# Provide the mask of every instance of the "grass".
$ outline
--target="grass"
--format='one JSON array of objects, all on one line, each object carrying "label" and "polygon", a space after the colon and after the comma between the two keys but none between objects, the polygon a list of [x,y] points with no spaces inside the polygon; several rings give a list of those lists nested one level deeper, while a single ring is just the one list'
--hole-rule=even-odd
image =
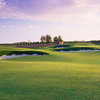
[{"label": "grass", "polygon": [[15,55],[26,54],[30,55],[33,54],[39,54],[40,55],[47,54],[47,53],[36,51],[0,51],[0,56],[4,55],[8,55],[17,54]]},{"label": "grass", "polygon": [[58,49],[55,49],[55,51],[62,51],[60,50],[67,51],[72,51],[85,50],[96,50],[98,48],[90,47],[70,47],[68,48],[64,48],[60,49],[62,48]]},{"label": "grass", "polygon": [[28,49],[24,49],[24,52],[22,48],[18,48],[12,47],[14,48],[10,47],[0,47],[0,56],[5,55],[17,54],[15,55],[24,54],[37,54],[41,55],[46,54],[48,54],[40,51],[37,51],[29,49],[28,51]]},{"label": "grass", "polygon": [[[35,57],[29,56],[31,57],[25,57],[13,58],[4,60],[0,60],[0,100],[99,100],[100,96],[99,94],[100,92],[100,51],[92,52],[71,53],[61,53],[52,51],[53,48],[43,48],[41,49],[35,49],[35,51],[39,52],[37,51],[48,53],[48,55],[39,57]],[[6,48],[9,52],[10,48],[13,52],[15,50],[30,51],[34,51],[34,49],[20,48],[13,48],[3,47]],[[78,47],[80,45],[78,44],[77,44]],[[73,45],[74,46],[76,47],[76,45]],[[99,44],[98,47],[99,49]]]},{"label": "grass", "polygon": [[[66,45],[54,46],[52,50],[57,51],[62,51],[60,50],[67,51],[71,51],[84,50],[96,50],[96,49],[100,50],[100,46],[91,44],[84,43],[80,44],[82,43],[78,43],[76,44],[70,45],[72,44]],[[58,47],[65,47],[63,48],[56,48]]]}]

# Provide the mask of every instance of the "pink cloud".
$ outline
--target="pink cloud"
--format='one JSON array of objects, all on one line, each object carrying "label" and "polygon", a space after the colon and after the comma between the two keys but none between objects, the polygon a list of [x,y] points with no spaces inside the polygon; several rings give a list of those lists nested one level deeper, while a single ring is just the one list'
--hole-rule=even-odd
[{"label": "pink cloud", "polygon": [[41,0],[0,0],[0,17],[3,18],[8,18],[23,19],[40,20],[50,21],[65,22],[79,22],[89,21],[94,21],[98,20],[99,22],[99,16],[98,14],[100,10],[99,3],[100,5],[100,0],[42,0],[42,3]]}]

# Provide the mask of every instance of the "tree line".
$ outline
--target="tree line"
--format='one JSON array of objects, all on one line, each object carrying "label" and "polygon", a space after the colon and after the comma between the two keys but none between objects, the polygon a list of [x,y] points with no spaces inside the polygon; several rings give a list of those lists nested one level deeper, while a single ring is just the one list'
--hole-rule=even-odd
[{"label": "tree line", "polygon": [[53,38],[49,35],[48,34],[46,35],[41,36],[40,40],[41,40],[42,43],[52,43],[50,42],[59,43],[61,41],[63,41],[62,37],[59,35],[60,36],[56,36]]},{"label": "tree line", "polygon": [[13,44],[20,45],[26,45],[39,44],[43,44],[56,43],[57,44],[61,41],[63,41],[61,36],[59,35],[60,36],[56,36],[53,38],[48,34],[46,35],[44,35],[40,37],[40,41],[42,42],[30,42],[32,41],[24,42],[26,41],[22,42],[17,42]]}]

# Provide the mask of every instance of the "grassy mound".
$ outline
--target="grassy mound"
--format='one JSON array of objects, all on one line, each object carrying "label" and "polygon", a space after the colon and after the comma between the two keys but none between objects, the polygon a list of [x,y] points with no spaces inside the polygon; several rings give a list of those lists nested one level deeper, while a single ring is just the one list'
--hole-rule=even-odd
[{"label": "grassy mound", "polygon": [[[29,54],[27,55],[36,54],[40,55],[49,54],[41,51],[37,51],[30,49],[26,49],[22,48],[24,49],[20,48],[13,48],[9,47],[11,48],[7,47],[2,48],[4,47],[0,47],[0,56],[5,55],[10,55],[14,54],[18,55],[23,54]],[[24,50],[24,51],[23,52],[23,50]]]},{"label": "grassy mound", "polygon": [[47,54],[47,53],[36,51],[0,51],[0,56],[5,55],[9,55],[16,54],[17,55],[26,54],[30,55],[35,54],[42,55]]},{"label": "grassy mound", "polygon": [[85,50],[96,50],[98,48],[90,47],[71,47],[67,48],[63,48],[55,49],[55,51],[62,51],[60,50],[67,51],[72,51]]}]

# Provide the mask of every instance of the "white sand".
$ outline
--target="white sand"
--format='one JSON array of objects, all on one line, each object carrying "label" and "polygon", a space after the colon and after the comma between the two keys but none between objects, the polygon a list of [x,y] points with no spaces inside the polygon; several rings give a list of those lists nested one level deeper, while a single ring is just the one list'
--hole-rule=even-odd
[{"label": "white sand", "polygon": [[96,51],[100,51],[100,50],[84,50],[72,51],[66,51],[60,50],[62,51],[55,51],[58,52],[87,52]]},{"label": "white sand", "polygon": [[[4,55],[0,57],[0,59],[4,59],[13,58],[26,56],[44,56],[42,55],[35,54],[29,55],[25,54],[19,55],[13,54],[11,55]],[[45,54],[44,53],[44,55],[45,55]]]}]

